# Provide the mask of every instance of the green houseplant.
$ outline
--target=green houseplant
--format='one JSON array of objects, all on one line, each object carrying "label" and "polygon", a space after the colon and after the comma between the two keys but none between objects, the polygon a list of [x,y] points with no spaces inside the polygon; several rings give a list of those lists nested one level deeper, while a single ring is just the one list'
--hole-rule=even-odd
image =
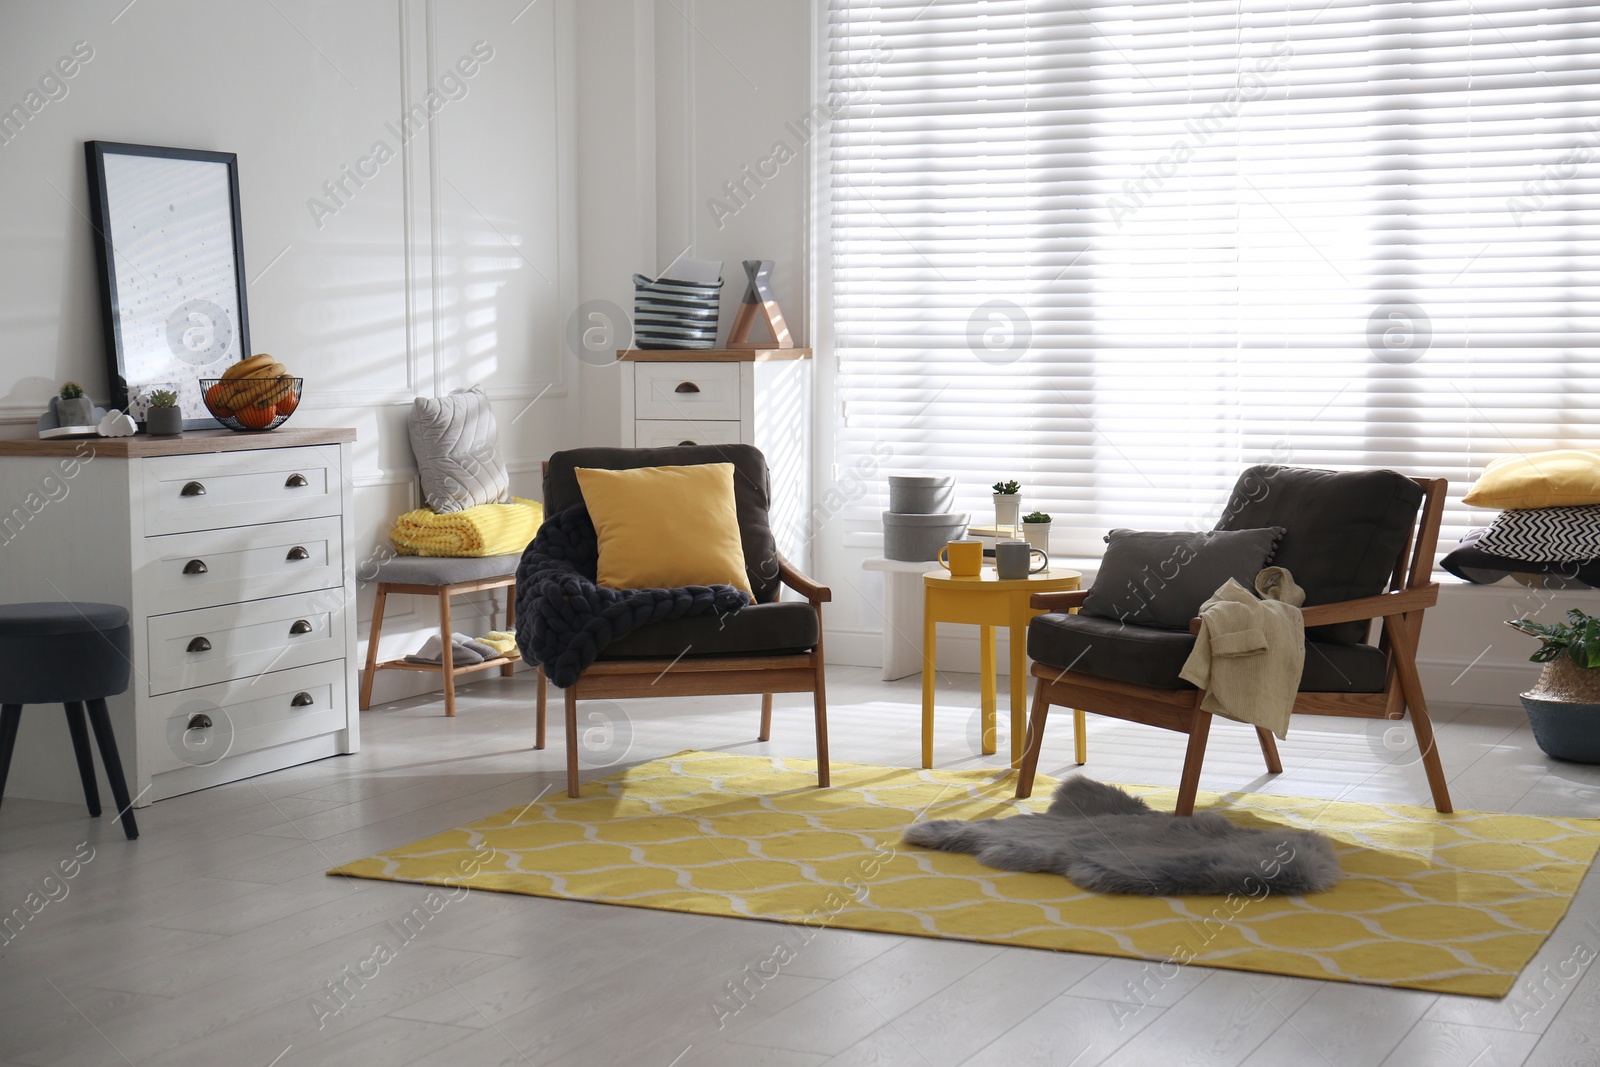
[{"label": "green houseplant", "polygon": [[1508,625],[1539,640],[1540,646],[1529,659],[1544,665],[1535,687],[1520,696],[1539,746],[1550,756],[1577,762],[1600,763],[1600,619],[1573,608],[1562,623],[1540,623],[1530,619],[1508,620]]},{"label": "green houseplant", "polygon": [[1024,538],[1032,547],[1048,553],[1052,519],[1050,515],[1041,511],[1036,510],[1022,517]]},{"label": "green houseplant", "polygon": [[146,432],[152,435],[175,435],[183,432],[183,416],[178,404],[177,394],[170,390],[154,390],[149,397],[149,408],[146,418]]},{"label": "green houseplant", "polygon": [[1015,480],[998,481],[993,485],[995,513],[995,525],[1000,526],[1009,526],[1014,527],[1019,523],[1021,499],[1019,482]]},{"label": "green houseplant", "polygon": [[94,424],[93,403],[78,383],[69,381],[61,388],[56,407],[58,421],[61,426],[86,426]]}]

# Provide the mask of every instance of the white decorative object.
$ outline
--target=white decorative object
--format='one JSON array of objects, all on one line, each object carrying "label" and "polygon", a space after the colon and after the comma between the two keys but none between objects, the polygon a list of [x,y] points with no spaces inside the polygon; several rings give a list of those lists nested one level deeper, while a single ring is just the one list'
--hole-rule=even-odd
[{"label": "white decorative object", "polygon": [[[350,430],[321,429],[247,436],[219,430],[176,437],[141,436],[77,441],[0,441],[0,499],[21,501],[34,492],[43,503],[0,551],[0,602],[87,600],[125,605],[131,613],[131,677],[127,691],[107,700],[131,794],[142,804],[357,750],[356,590]],[[71,745],[63,728],[56,744],[30,745],[28,760],[14,760],[7,789],[13,796],[82,803]]]},{"label": "white decorative object", "polygon": [[1022,524],[1023,537],[1032,547],[1045,552],[1049,552],[1050,533],[1053,523],[1048,522],[1026,522]]},{"label": "white decorative object", "polygon": [[1015,527],[1020,521],[1021,493],[994,493],[993,497],[995,510],[995,524],[998,526]]},{"label": "white decorative object", "polygon": [[131,416],[124,414],[119,409],[110,409],[98,423],[97,431],[101,437],[126,437],[135,435],[138,429],[137,424]]}]

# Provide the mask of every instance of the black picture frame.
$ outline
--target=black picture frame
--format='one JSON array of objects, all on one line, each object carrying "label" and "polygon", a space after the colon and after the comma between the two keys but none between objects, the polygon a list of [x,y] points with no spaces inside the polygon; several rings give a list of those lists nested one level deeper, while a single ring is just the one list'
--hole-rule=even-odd
[{"label": "black picture frame", "polygon": [[[175,387],[187,428],[217,427],[200,394],[199,379],[220,377],[226,367],[249,356],[250,350],[237,154],[93,140],[84,143],[92,229],[99,277],[110,406],[126,411],[142,402],[141,390]],[[142,409],[129,412],[142,420]]]}]

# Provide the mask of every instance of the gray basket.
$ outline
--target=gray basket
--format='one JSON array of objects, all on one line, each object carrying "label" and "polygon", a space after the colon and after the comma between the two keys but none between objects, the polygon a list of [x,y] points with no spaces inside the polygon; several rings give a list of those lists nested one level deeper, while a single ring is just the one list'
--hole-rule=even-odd
[{"label": "gray basket", "polygon": [[889,475],[887,479],[890,493],[889,513],[905,515],[951,515],[955,500],[955,480],[953,475]]},{"label": "gray basket", "polygon": [[907,514],[886,511],[882,513],[884,533],[884,554],[888,559],[917,562],[934,561],[948,542],[964,536],[969,520],[969,513]]},{"label": "gray basket", "polygon": [[1600,764],[1600,704],[1566,702],[1545,699],[1522,693],[1521,700],[1529,719],[1536,742],[1545,753],[1555,758],[1589,764]]}]

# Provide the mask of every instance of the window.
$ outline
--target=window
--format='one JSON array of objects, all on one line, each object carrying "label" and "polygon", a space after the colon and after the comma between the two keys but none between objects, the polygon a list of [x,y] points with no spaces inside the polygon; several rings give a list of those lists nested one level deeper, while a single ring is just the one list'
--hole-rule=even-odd
[{"label": "window", "polygon": [[1053,513],[1058,550],[1092,552],[1107,528],[1207,528],[1240,469],[1257,461],[1344,468],[1382,466],[1451,480],[1443,547],[1491,516],[1458,503],[1485,462],[1502,455],[1562,446],[1595,446],[1600,209],[1592,198],[1600,162],[1600,5],[1434,0],[1397,4],[1244,0],[1118,3],[1048,0],[829,0],[825,36],[832,117],[822,151],[825,348],[838,356],[837,462],[955,473],[976,523],[989,517],[988,484],[1012,476],[1024,482],[1025,506]]}]

